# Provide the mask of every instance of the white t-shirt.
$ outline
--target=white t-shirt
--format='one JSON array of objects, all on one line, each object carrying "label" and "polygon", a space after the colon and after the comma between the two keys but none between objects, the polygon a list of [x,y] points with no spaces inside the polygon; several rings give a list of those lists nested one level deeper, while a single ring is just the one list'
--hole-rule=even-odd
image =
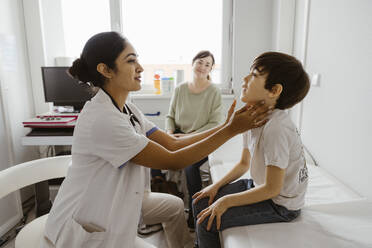
[{"label": "white t-shirt", "polygon": [[79,116],[74,132],[72,150],[72,164],[55,200],[47,222],[45,235],[52,243],[62,247],[133,247],[137,232],[137,227],[140,215],[144,190],[150,191],[150,169],[133,163],[129,161],[144,148],[150,140],[146,137],[158,129],[154,124],[147,120],[141,112],[132,104],[127,105],[140,122],[135,122],[135,128],[131,124],[129,115],[122,113],[115,107],[110,98],[104,91],[100,90],[89,103],[88,101]]},{"label": "white t-shirt", "polygon": [[299,210],[304,204],[304,199],[308,182],[308,172],[304,155],[303,147],[299,133],[287,113],[283,110],[276,109],[270,117],[268,122],[264,126],[250,130],[243,134],[243,144],[244,148],[248,148],[251,155],[251,176],[257,186],[265,183],[265,174],[266,166],[273,165],[285,170],[284,183],[279,195],[273,198],[274,203],[285,207],[290,210]]}]

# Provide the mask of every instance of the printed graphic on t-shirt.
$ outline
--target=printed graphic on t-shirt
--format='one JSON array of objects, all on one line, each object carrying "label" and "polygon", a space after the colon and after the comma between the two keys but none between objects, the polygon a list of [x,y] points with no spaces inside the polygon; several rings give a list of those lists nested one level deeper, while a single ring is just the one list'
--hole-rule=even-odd
[{"label": "printed graphic on t-shirt", "polygon": [[299,183],[302,183],[306,181],[308,177],[308,170],[306,165],[306,161],[304,164],[304,167],[300,169],[299,174]]},{"label": "printed graphic on t-shirt", "polygon": [[[299,171],[299,183],[304,183],[308,178],[308,170],[307,168],[305,156],[304,149],[303,145],[301,145],[301,157],[303,161],[303,166]],[[297,128],[296,127],[296,132],[299,138],[300,138],[300,134]]]}]

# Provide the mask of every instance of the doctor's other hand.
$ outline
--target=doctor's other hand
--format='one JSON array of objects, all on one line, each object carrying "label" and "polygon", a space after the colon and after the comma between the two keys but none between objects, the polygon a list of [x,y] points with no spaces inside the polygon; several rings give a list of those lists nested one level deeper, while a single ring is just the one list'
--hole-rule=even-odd
[{"label": "doctor's other hand", "polygon": [[259,127],[265,124],[268,120],[266,119],[267,115],[272,112],[273,107],[264,106],[265,102],[263,100],[252,105],[246,105],[241,108],[234,113],[228,125],[230,129],[234,134],[238,134],[246,131],[251,129]]},{"label": "doctor's other hand", "polygon": [[222,125],[224,125],[228,124],[232,116],[233,116],[236,105],[236,101],[237,102],[235,98],[233,101],[233,102],[230,107],[228,111],[226,120],[224,124]]},{"label": "doctor's other hand", "polygon": [[201,199],[207,197],[209,197],[208,206],[212,204],[215,197],[220,187],[216,184],[212,184],[210,185],[198,192],[193,195],[192,197],[194,200],[193,199],[193,204],[195,204]]}]

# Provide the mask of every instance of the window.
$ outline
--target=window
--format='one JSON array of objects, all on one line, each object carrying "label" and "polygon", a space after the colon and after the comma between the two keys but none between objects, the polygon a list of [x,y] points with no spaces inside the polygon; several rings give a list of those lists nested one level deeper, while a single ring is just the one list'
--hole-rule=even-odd
[{"label": "window", "polygon": [[[226,75],[221,74],[222,53],[223,49],[230,49],[224,44],[223,37],[223,18],[223,12],[226,5],[223,0],[160,0],[156,1],[146,0],[121,0],[121,16],[120,25],[123,33],[129,40],[133,44],[139,55],[139,61],[144,68],[143,79],[144,86],[142,92],[153,90],[153,82],[154,76],[157,72],[162,77],[174,77],[178,82],[177,75],[177,70],[183,70],[183,80],[192,80],[192,59],[200,50],[210,50],[214,55],[216,63],[211,76],[214,83],[218,84],[223,88],[232,88],[226,81]],[[112,11],[118,11],[114,7]]]},{"label": "window", "polygon": [[[210,50],[214,55],[216,64],[211,74],[212,81],[220,86],[224,93],[231,92],[231,53],[232,41],[231,37],[232,7],[232,1],[216,0],[100,0],[93,1],[84,0],[62,0],[62,12],[66,57],[79,57],[84,45],[89,38],[96,33],[113,30],[121,32],[129,39],[136,49],[139,56],[139,61],[145,70],[142,76],[144,85],[142,93],[153,93],[153,80],[156,73],[163,77],[174,77],[178,82],[177,75],[183,75],[183,81],[192,79],[192,59],[200,50]],[[89,7],[89,11],[83,11]]]},{"label": "window", "polygon": [[87,0],[61,0],[62,8],[63,27],[65,40],[65,56],[72,57],[79,57],[86,42],[93,35],[100,32],[111,31],[109,0],[97,0],[93,1]]}]

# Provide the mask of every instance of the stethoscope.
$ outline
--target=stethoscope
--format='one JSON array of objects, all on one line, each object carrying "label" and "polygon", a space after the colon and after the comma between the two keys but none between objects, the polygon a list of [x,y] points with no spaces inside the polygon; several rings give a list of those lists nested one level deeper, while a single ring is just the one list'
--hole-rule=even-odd
[{"label": "stethoscope", "polygon": [[129,115],[129,118],[131,123],[134,128],[135,126],[135,122],[137,122],[140,126],[140,123],[136,116],[133,113],[127,105],[127,104],[124,105],[123,110],[122,112],[119,107],[112,97],[107,91],[102,88],[101,88],[110,98],[113,104],[119,111],[124,113],[125,114]]}]

